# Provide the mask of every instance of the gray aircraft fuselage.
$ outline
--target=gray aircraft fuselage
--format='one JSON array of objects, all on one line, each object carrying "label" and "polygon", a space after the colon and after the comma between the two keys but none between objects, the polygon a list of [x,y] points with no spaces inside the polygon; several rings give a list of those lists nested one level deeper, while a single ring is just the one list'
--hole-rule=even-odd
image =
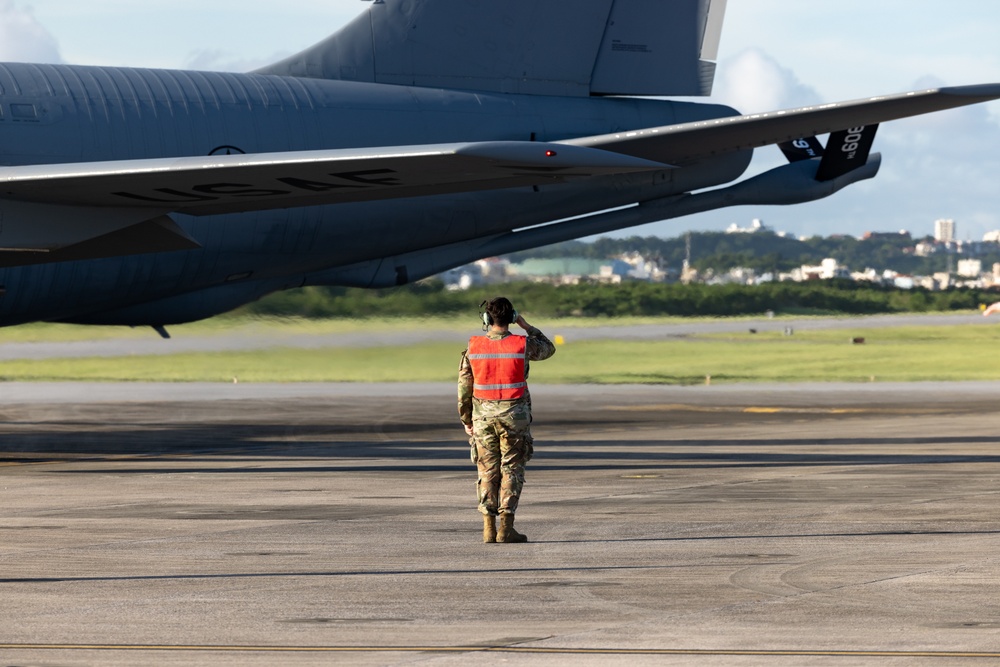
[{"label": "gray aircraft fuselage", "polygon": [[[5,64],[0,69],[0,165],[11,166],[190,156],[235,152],[253,153],[497,140],[554,141],[735,115],[725,106],[628,98],[574,98],[500,94],[261,75],[69,66]],[[0,326],[38,320],[139,325],[189,321],[220,313],[276,290],[308,284],[381,284],[373,280],[337,280],[337,268],[702,188],[733,181],[745,171],[752,152],[739,151],[667,171],[593,178],[580,183],[196,217],[172,213],[171,218],[204,247],[200,249],[35,265],[0,269]],[[212,197],[204,193],[164,191],[164,202]],[[345,182],[344,187],[364,187],[364,181]]]}]

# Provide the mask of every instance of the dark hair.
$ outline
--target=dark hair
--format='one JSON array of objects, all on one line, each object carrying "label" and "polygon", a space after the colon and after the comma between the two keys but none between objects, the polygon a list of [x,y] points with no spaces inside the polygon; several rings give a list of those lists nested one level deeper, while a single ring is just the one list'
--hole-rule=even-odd
[{"label": "dark hair", "polygon": [[496,326],[509,326],[514,320],[514,309],[512,304],[506,297],[496,297],[486,302],[485,309]]}]

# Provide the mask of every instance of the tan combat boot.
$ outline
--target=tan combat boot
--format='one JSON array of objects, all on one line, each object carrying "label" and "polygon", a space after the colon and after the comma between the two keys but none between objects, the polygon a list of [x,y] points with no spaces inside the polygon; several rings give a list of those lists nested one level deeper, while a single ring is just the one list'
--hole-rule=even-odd
[{"label": "tan combat boot", "polygon": [[483,535],[483,543],[493,543],[497,541],[497,531],[495,521],[495,517],[491,515],[483,515],[484,522]]},{"label": "tan combat boot", "polygon": [[500,517],[500,526],[496,538],[496,542],[507,543],[524,543],[529,540],[525,535],[517,532],[513,527],[514,519],[514,514],[502,514]]}]

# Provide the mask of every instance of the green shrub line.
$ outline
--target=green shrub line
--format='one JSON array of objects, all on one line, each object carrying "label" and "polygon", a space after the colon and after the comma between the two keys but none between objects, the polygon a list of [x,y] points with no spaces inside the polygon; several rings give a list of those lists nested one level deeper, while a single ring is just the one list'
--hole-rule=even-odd
[{"label": "green shrub line", "polygon": [[730,316],[761,314],[770,311],[779,314],[867,314],[969,310],[1000,299],[1000,293],[992,289],[956,288],[939,291],[916,288],[907,290],[846,280],[766,283],[754,286],[739,285],[665,284],[631,281],[615,284],[587,283],[559,286],[542,283],[520,282],[474,287],[464,291],[448,290],[439,280],[427,280],[412,285],[380,290],[310,287],[273,294],[238,311],[237,315],[319,318],[339,318],[455,315],[467,313],[485,299],[502,293],[535,316],[558,317]]}]

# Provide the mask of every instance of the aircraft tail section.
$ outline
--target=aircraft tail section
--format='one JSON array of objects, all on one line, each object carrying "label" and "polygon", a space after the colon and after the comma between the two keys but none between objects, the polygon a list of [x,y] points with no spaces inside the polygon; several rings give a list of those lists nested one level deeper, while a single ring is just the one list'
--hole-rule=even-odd
[{"label": "aircraft tail section", "polygon": [[815,180],[822,182],[831,181],[866,165],[879,124],[875,123],[832,132],[825,151],[815,136],[779,143],[778,146],[791,163],[811,159],[820,159]]},{"label": "aircraft tail section", "polygon": [[615,0],[596,57],[590,87],[591,95],[711,95],[726,0],[685,0],[670,2],[659,0]]},{"label": "aircraft tail section", "polygon": [[615,95],[708,95],[711,90],[726,0],[489,0],[375,0],[368,10],[331,37],[294,56],[256,72],[264,74],[509,93],[566,96]]},{"label": "aircraft tail section", "polygon": [[877,123],[864,126],[855,127],[832,133],[828,141],[827,150],[822,158],[816,179],[824,182],[832,180],[866,164],[879,125]]},{"label": "aircraft tail section", "polygon": [[824,149],[816,137],[806,137],[800,139],[779,143],[778,146],[790,163],[811,159],[824,157]]}]

